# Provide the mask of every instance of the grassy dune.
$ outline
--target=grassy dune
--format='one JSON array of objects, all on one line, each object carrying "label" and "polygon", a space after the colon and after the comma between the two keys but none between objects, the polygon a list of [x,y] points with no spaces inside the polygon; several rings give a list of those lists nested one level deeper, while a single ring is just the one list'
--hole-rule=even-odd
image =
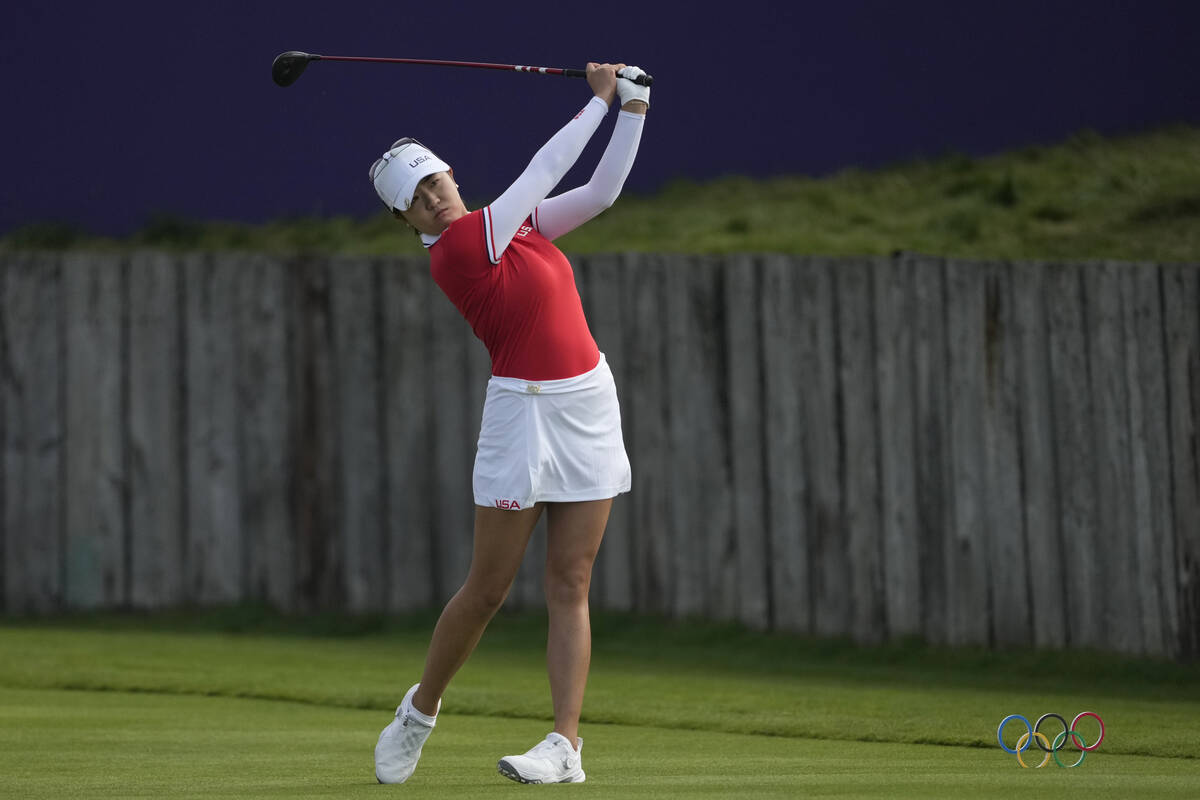
[{"label": "grassy dune", "polygon": [[[969,258],[1200,261],[1200,127],[1179,126],[1127,137],[1105,138],[1085,132],[1059,144],[1021,149],[984,158],[951,155],[868,171],[851,169],[823,178],[784,176],[763,181],[732,177],[705,182],[676,181],[653,195],[624,194],[608,212],[558,242],[567,253],[630,251],[709,253],[736,252],[778,252],[840,256],[882,254],[905,250]],[[158,217],[137,234],[122,240],[102,239],[56,224],[29,226],[0,238],[0,248],[162,248],[368,254],[419,253],[421,248],[409,231],[383,212],[369,218],[290,219],[259,226]]]}]

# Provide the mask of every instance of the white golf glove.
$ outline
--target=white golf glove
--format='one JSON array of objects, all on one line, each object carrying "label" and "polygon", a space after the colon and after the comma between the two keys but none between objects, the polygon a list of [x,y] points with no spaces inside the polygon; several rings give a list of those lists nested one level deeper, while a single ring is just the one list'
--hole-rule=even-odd
[{"label": "white golf glove", "polygon": [[633,79],[646,74],[640,67],[632,66],[627,66],[618,71],[617,76],[626,80],[617,80],[617,90],[622,105],[632,100],[639,100],[649,105],[650,87],[634,83]]}]

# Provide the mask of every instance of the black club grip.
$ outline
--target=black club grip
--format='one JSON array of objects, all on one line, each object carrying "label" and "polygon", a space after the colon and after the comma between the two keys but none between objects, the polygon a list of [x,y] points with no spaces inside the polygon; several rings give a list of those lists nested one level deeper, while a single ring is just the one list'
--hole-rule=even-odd
[{"label": "black club grip", "polygon": [[[585,70],[573,69],[564,69],[562,74],[567,77],[571,77],[586,78],[587,74]],[[649,87],[653,82],[653,77],[648,74],[644,74],[632,80],[636,84]]]}]

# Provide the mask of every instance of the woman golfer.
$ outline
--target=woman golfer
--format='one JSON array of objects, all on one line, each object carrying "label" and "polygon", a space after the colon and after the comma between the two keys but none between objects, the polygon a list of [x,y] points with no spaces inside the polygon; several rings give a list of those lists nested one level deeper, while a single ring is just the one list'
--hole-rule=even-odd
[{"label": "woman golfer", "polygon": [[[540,149],[518,179],[489,206],[469,212],[458,193],[452,168],[412,138],[399,140],[370,169],[371,180],[384,203],[418,232],[430,255],[432,277],[488,348],[492,363],[473,474],[475,513],[473,554],[466,582],[447,604],[436,625],[420,682],[409,689],[375,748],[376,776],[381,783],[403,783],[413,773],[450,681],[470,655],[512,586],[534,526],[543,511],[548,516],[545,593],[549,617],[547,662],[554,714],[554,731],[525,754],[502,757],[497,767],[504,776],[523,783],[584,782],[578,726],[590,660],[589,583],[614,496],[630,490],[631,478],[612,375],[589,330],[569,262],[551,241],[596,216],[616,199],[635,157],[648,105],[649,89],[632,82],[642,70],[621,64],[587,64],[587,80],[595,96]],[[546,198],[575,162],[618,94],[622,105],[609,143],[589,183],[551,198]]]}]

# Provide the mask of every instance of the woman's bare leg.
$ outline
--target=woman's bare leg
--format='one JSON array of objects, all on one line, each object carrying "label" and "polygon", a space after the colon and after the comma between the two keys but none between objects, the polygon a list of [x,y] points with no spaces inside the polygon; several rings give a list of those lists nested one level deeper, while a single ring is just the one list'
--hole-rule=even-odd
[{"label": "woman's bare leg", "polygon": [[489,622],[504,602],[522,561],[529,538],[543,509],[540,503],[528,509],[512,511],[476,506],[473,553],[469,573],[463,585],[446,605],[434,629],[420,685],[411,702],[418,711],[432,715],[436,713],[439,701],[453,677],[473,652]]},{"label": "woman's bare leg", "polygon": [[547,651],[547,665],[555,718],[555,731],[575,743],[590,664],[591,638],[588,598],[593,564],[599,549],[612,505],[612,498],[598,501],[548,504],[546,577],[545,590],[549,620]]}]

